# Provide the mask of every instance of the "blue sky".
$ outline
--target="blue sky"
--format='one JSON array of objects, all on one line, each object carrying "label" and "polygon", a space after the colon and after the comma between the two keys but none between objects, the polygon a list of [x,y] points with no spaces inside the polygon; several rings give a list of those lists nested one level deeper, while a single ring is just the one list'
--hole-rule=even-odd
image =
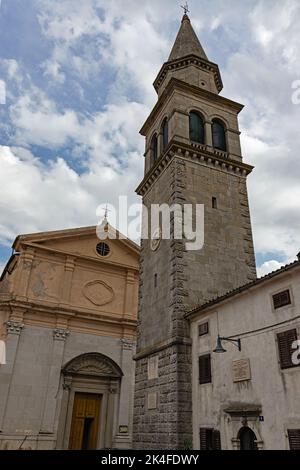
[{"label": "blue sky", "polygon": [[[0,90],[6,88],[6,104],[0,104],[0,268],[11,253],[11,244],[16,234],[96,224],[98,220],[97,207],[106,202],[115,203],[119,194],[128,195],[130,202],[138,202],[134,191],[143,174],[143,139],[137,132],[156,101],[156,95],[152,83],[162,64],[167,58],[179,27],[182,11],[176,0],[110,0],[2,0],[0,10]],[[210,60],[219,63],[224,84],[222,94],[247,105],[240,116],[244,160],[256,167],[248,183],[255,244],[259,273],[263,274],[293,260],[300,249],[300,189],[299,185],[300,107],[292,103],[292,83],[300,78],[300,2],[296,0],[190,0],[192,23]]]}]

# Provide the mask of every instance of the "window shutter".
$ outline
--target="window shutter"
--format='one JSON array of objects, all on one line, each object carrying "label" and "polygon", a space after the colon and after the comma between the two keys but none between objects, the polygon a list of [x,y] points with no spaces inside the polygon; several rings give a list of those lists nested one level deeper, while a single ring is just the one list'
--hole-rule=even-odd
[{"label": "window shutter", "polygon": [[208,334],[209,330],[209,325],[207,321],[206,323],[200,324],[199,327],[199,336],[202,336]]},{"label": "window shutter", "polygon": [[293,341],[297,341],[297,329],[293,329],[280,333],[278,333],[277,336],[279,352],[281,368],[284,369],[295,367],[297,366],[292,363],[292,355],[294,351],[292,348]]},{"label": "window shutter", "polygon": [[290,450],[300,450],[300,429],[294,429],[292,430],[288,430],[288,436],[289,440]]},{"label": "window shutter", "polygon": [[199,359],[199,383],[202,384],[211,383],[211,357],[209,353],[208,355],[200,356]]},{"label": "window shutter", "polygon": [[203,450],[207,450],[207,429],[205,428],[200,428],[200,449]]},{"label": "window shutter", "polygon": [[200,428],[200,450],[221,450],[221,444],[220,431],[209,428]]},{"label": "window shutter", "polygon": [[290,305],[291,303],[290,291],[288,290],[286,290],[277,294],[273,295],[273,301],[274,309],[277,309],[287,305]]},{"label": "window shutter", "polygon": [[213,430],[213,449],[216,450],[221,450],[221,438],[220,431],[218,430]]}]

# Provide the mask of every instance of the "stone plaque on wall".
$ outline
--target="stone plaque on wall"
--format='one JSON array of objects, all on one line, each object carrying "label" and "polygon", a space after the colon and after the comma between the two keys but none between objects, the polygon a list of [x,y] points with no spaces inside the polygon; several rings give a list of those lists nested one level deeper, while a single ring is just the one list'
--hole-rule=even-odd
[{"label": "stone plaque on wall", "polygon": [[251,380],[251,376],[250,361],[249,359],[242,359],[237,361],[233,361],[232,365],[233,379],[234,382],[239,382],[244,381]]},{"label": "stone plaque on wall", "polygon": [[158,357],[157,355],[148,358],[148,380],[158,379]]},{"label": "stone plaque on wall", "polygon": [[157,408],[157,393],[155,392],[150,392],[152,393],[148,393],[148,410],[153,410]]},{"label": "stone plaque on wall", "polygon": [[119,428],[119,433],[122,434],[128,434],[128,426],[126,425],[120,425]]}]

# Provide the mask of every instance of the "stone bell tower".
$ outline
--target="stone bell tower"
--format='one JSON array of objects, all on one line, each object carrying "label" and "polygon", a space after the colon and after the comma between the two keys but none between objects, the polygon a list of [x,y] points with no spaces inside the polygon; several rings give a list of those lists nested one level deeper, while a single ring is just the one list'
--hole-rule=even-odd
[{"label": "stone bell tower", "polygon": [[145,165],[145,176],[137,190],[147,208],[154,204],[203,204],[205,208],[204,245],[201,250],[188,251],[184,240],[143,240],[141,253],[138,337],[137,343],[134,418],[134,449],[189,449],[192,439],[191,358],[191,345],[188,325],[184,316],[189,309],[255,279],[256,273],[246,182],[246,178],[253,168],[242,161],[238,115],[244,106],[219,95],[223,86],[218,66],[208,59],[191,25],[189,17],[185,14],[180,29],[168,60],[162,67],[154,83],[158,96],[158,100],[140,133],[146,138]]}]

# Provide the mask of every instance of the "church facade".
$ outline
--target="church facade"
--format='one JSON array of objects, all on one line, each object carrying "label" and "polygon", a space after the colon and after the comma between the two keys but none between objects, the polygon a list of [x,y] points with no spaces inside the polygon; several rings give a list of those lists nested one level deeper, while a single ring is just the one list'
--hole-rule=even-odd
[{"label": "church facade", "polygon": [[13,246],[14,252],[2,275],[0,285],[0,336],[6,343],[6,364],[0,366],[0,449],[71,449],[130,448],[132,437],[132,419],[134,372],[133,356],[135,348],[137,306],[139,247],[127,239],[100,242],[96,234],[96,227],[42,233],[17,237]]}]

